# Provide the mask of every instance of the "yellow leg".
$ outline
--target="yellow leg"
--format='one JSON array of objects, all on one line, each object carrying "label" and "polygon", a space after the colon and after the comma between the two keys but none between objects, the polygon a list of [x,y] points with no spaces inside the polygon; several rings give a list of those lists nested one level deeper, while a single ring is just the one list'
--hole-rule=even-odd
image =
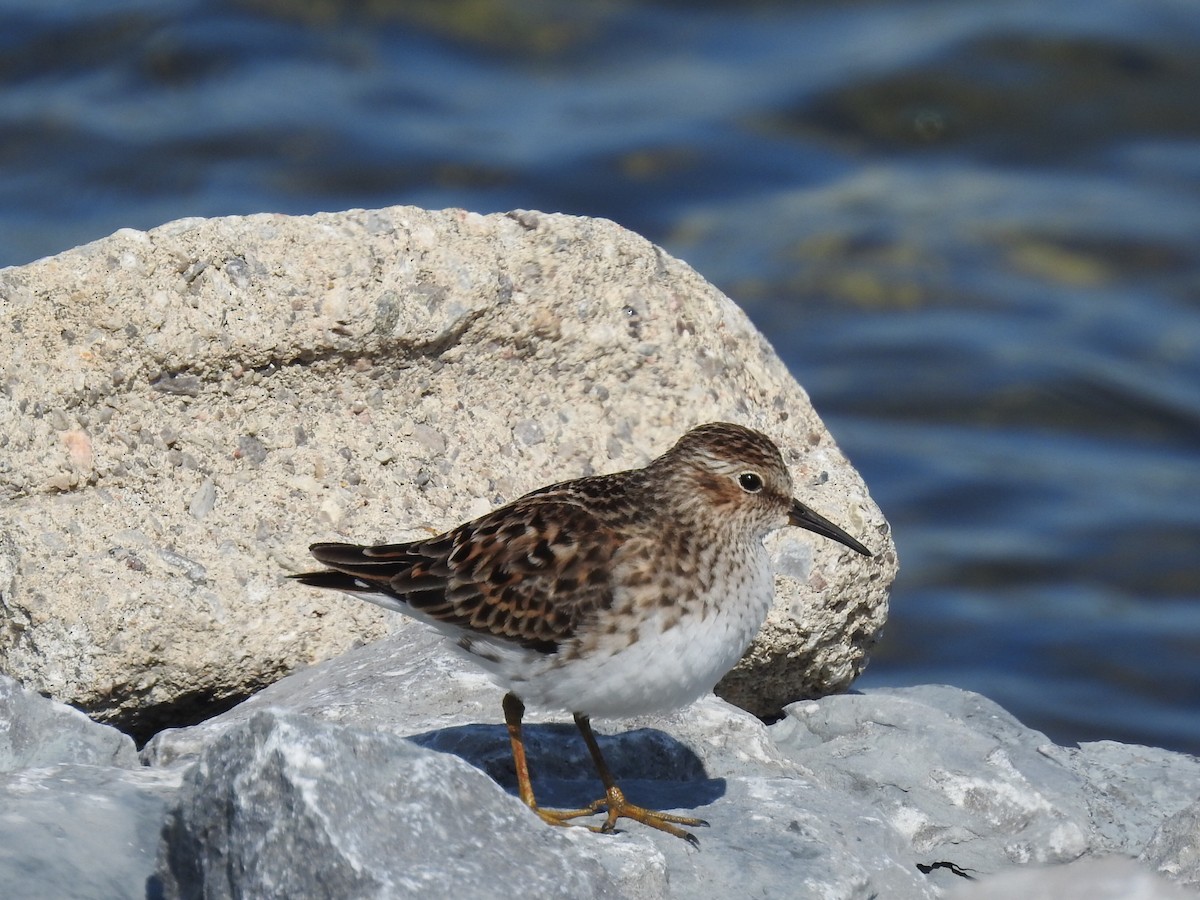
[{"label": "yellow leg", "polygon": [[507,693],[503,700],[503,708],[514,761],[520,799],[545,822],[559,827],[573,824],[571,820],[594,814],[603,809],[608,811],[606,821],[601,826],[587,826],[591,831],[607,833],[614,832],[618,818],[629,818],[687,841],[691,845],[698,847],[700,842],[695,836],[676,826],[707,827],[708,823],[702,819],[675,815],[648,809],[628,802],[617,785],[602,755],[587,716],[575,714],[574,718],[605,788],[605,796],[585,807],[572,810],[544,810],[537,805],[531,783],[521,729],[525,706],[515,694]]},{"label": "yellow leg", "polygon": [[707,827],[708,823],[702,819],[676,815],[648,809],[628,802],[617,784],[603,757],[590,725],[589,717],[575,713],[575,721],[587,746],[605,789],[606,797],[592,804],[590,808],[598,811],[601,807],[607,808],[607,820],[598,830],[605,832],[613,832],[618,818],[629,818],[687,841],[691,845],[698,847],[700,842],[694,835],[676,826]]},{"label": "yellow leg", "polygon": [[518,793],[521,800],[544,821],[552,825],[565,826],[571,824],[569,820],[593,814],[604,805],[604,801],[600,801],[588,807],[574,810],[547,810],[539,808],[533,792],[523,741],[521,725],[525,709],[521,700],[512,693],[507,693],[503,700],[503,708],[513,756],[518,783]]}]

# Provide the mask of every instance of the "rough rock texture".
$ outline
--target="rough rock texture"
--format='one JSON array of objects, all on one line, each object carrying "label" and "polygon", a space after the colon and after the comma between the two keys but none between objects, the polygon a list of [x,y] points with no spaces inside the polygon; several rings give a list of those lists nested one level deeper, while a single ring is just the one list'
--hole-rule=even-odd
[{"label": "rough rock texture", "polygon": [[948,894],[948,900],[1194,900],[1198,895],[1149,872],[1127,858],[1111,857],[1098,859],[1090,858],[1055,867],[1035,867],[1003,873],[973,885],[959,887]]},{"label": "rough rock texture", "polygon": [[[502,792],[480,772],[452,757],[430,752],[394,736],[317,723],[309,718],[261,712],[208,747],[187,776],[165,833],[161,865],[167,898],[302,897],[494,896],[599,897],[612,894],[616,887],[598,864],[571,852],[573,834],[547,827],[523,812],[520,801]],[[507,841],[522,846],[519,854],[504,846]]]},{"label": "rough rock texture", "polygon": [[157,851],[168,802],[179,790],[181,771],[141,768],[131,739],[112,728],[92,722],[77,711],[24,690],[0,676],[0,894],[7,898],[67,897],[92,900],[145,896],[147,881],[155,875]]},{"label": "rough rock texture", "polygon": [[0,880],[5,898],[71,898],[75,900],[109,900],[145,897],[148,881],[155,876],[157,851],[168,806],[178,792],[181,772],[174,771],[75,765],[61,765],[0,775]]},{"label": "rough rock texture", "polygon": [[1010,864],[1069,862],[1085,854],[1138,853],[1150,840],[1158,823],[1191,800],[1200,781],[1200,760],[1163,750],[1108,742],[1088,743],[1072,750],[1054,745],[1043,735],[1024,726],[997,705],[976,694],[938,685],[911,689],[878,690],[866,695],[845,695],[794,704],[770,731],[779,749],[815,774],[822,782],[849,790],[867,790],[888,822],[904,834],[926,865],[949,860],[967,872],[988,873]]},{"label": "rough rock texture", "polygon": [[[929,897],[924,877],[908,863],[904,840],[881,822],[869,805],[796,777],[799,771],[771,746],[761,721],[713,696],[678,715],[599,723],[598,732],[631,727],[632,731],[600,736],[601,746],[627,793],[640,803],[686,811],[696,807],[713,828],[702,831],[699,854],[680,840],[632,824],[617,836],[545,827],[514,797],[515,781],[506,731],[500,721],[500,691],[446,655],[438,640],[418,628],[285,679],[211,723],[161,734],[144,752],[146,760],[174,768],[200,761],[187,780],[196,792],[210,792],[201,773],[214,750],[259,729],[280,730],[282,711],[338,722],[352,737],[326,738],[338,745],[320,753],[331,783],[355,781],[345,792],[356,798],[375,777],[354,773],[375,758],[360,746],[360,725],[371,723],[378,742],[386,732],[412,733],[411,746],[396,765],[402,769],[424,752],[433,758],[417,776],[388,775],[407,779],[398,796],[424,797],[432,791],[422,780],[437,777],[453,786],[422,813],[384,798],[378,820],[353,806],[345,817],[323,812],[311,818],[332,823],[328,837],[306,836],[315,868],[323,869],[329,853],[316,849],[322,841],[362,847],[369,833],[389,822],[386,846],[412,844],[433,829],[457,847],[471,847],[486,833],[489,850],[512,856],[534,881],[533,897],[548,892],[541,873],[604,870],[605,896],[638,898],[802,895],[854,896]],[[540,802],[548,806],[575,806],[594,800],[602,790],[574,725],[528,725],[527,746]],[[465,896],[512,897],[512,882],[502,869],[482,881],[469,853],[440,855],[433,885]],[[235,839],[218,828],[220,806],[185,814],[190,835],[209,826],[219,832],[209,836],[221,847],[255,846],[257,839],[239,831]],[[363,896],[423,896],[395,876],[380,874],[361,890]],[[258,820],[275,821],[275,807],[303,805],[287,797],[259,804]],[[355,871],[393,871],[385,858],[359,858]],[[289,737],[302,746],[288,752],[302,757],[316,737]],[[213,896],[226,896],[215,856],[210,868],[218,882]],[[233,758],[223,755],[212,771],[240,768]],[[555,842],[530,844],[527,836],[547,831]],[[186,838],[174,827],[168,834],[169,847]],[[193,808],[188,787],[181,808]],[[194,871],[186,878],[209,883]],[[411,716],[403,715],[407,695]],[[530,723],[547,721],[533,713]]]},{"label": "rough rock texture", "polygon": [[[625,791],[636,801],[700,815],[710,822],[698,854],[676,839],[630,823],[617,837],[576,831],[560,849],[572,866],[594,863],[608,872],[616,895],[641,898],[757,896],[926,898],[1019,867],[1056,885],[1059,868],[1033,865],[1142,853],[1155,835],[1200,792],[1200,760],[1168,751],[1104,742],[1071,749],[1058,747],[979,695],[938,686],[822,698],[791,705],[784,719],[771,726],[712,696],[674,715],[597,723],[602,749]],[[489,815],[512,814],[512,829],[533,817],[511,800],[516,787],[497,688],[443,648],[442,640],[418,625],[284,679],[229,712],[199,726],[160,733],[142,752],[148,764],[176,769],[195,764],[232,735],[245,742],[247,730],[300,715],[355,732],[410,736],[412,744],[481,770],[495,780],[457,781],[480,795]],[[598,797],[599,785],[582,742],[571,724],[531,711],[526,737],[537,797],[546,806],[578,806]],[[1164,884],[1147,865],[1082,872],[1081,884]],[[402,831],[435,827],[408,820],[393,825]],[[462,800],[443,801],[456,822]]]},{"label": "rough rock texture", "polygon": [[1200,889],[1200,800],[1196,800],[1160,823],[1152,839],[1146,847],[1141,858],[1156,869],[1179,883]]},{"label": "rough rock texture", "polygon": [[531,213],[486,216],[398,208],[297,218],[272,215],[175,222],[145,233],[131,230],[0,275],[0,670],[138,734],[203,713],[305,664],[386,632],[386,616],[365,604],[283,583],[284,572],[309,566],[305,546],[317,539],[397,540],[450,526],[552,480],[642,465],[696,423],[726,418],[761,428],[781,442],[802,499],[868,544],[878,556],[869,559],[790,528],[770,540],[778,570],[777,601],[761,638],[721,687],[726,697],[759,713],[843,688],[858,674],[884,620],[896,555],[883,517],[777,357],[736,306],[678,260],[610,222]]},{"label": "rough rock texture", "polygon": [[[446,651],[439,637],[417,626],[291,676],[210,722],[161,734],[143,750],[143,768],[111,749],[111,731],[28,691],[0,706],[0,730],[59,750],[23,759],[34,766],[0,774],[0,890],[4,897],[264,897],[597,896],[635,899],[748,897],[928,899],[962,888],[961,897],[1134,898],[1165,900],[1199,896],[1185,887],[1200,775],[1200,760],[1166,751],[1108,743],[1058,748],[979,696],[941,686],[885,691],[798,703],[773,727],[712,696],[671,716],[597,723],[601,746],[624,789],[637,801],[705,816],[701,850],[632,822],[616,836],[545,826],[518,801],[497,688]],[[544,805],[577,805],[594,799],[601,788],[574,726],[533,714],[526,735],[536,791]],[[72,740],[54,742],[65,727]]]},{"label": "rough rock texture", "polygon": [[113,728],[99,725],[77,710],[48,700],[35,692],[24,688],[8,677],[0,675],[0,772],[64,763],[135,767],[140,764],[134,742],[126,735]]}]

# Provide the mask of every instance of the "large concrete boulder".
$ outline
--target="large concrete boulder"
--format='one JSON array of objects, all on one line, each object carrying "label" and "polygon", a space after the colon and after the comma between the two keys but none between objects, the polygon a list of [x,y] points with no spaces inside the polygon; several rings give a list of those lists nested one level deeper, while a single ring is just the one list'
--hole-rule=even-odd
[{"label": "large concrete boulder", "polygon": [[760,638],[719,691],[757,714],[776,711],[789,701],[844,689],[860,671],[884,621],[897,560],[885,520],[784,366],[738,308],[684,264],[611,222],[532,213],[486,216],[398,208],[300,217],[270,215],[175,222],[147,232],[122,231],[104,240],[0,274],[0,671],[143,737],[165,724],[198,719],[299,667],[384,634],[393,623],[369,605],[287,583],[284,574],[310,565],[305,547],[318,539],[395,540],[446,528],[550,481],[642,465],[696,423],[727,419],[762,429],[781,443],[802,499],[852,533],[877,553],[868,560],[830,542],[790,528],[769,541],[778,570],[776,604]]}]

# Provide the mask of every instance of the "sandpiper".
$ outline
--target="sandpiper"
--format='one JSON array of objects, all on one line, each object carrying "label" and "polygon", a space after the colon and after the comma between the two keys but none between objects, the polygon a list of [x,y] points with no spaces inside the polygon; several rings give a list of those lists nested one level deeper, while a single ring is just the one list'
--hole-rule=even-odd
[{"label": "sandpiper", "polygon": [[[612,832],[619,818],[629,818],[697,844],[685,828],[707,825],[700,819],[647,809],[627,801],[605,762],[590,725],[590,717],[620,717],[678,709],[705,694],[739,660],[764,621],[773,598],[773,577],[763,537],[786,525],[799,526],[869,556],[868,548],[793,497],[793,483],[779,450],[767,436],[743,426],[715,422],[688,431],[672,448],[643,468],[552,484],[440,535],[411,542],[368,546],[338,543],[314,543],[309,550],[328,570],[291,576],[308,585],[346,592],[430,624],[507,690],[503,703],[521,799],[546,822],[559,825],[606,810],[606,820],[591,830]],[[605,788],[604,796],[586,807],[570,810],[541,809],[534,798],[521,732],[525,704],[572,713]]]}]

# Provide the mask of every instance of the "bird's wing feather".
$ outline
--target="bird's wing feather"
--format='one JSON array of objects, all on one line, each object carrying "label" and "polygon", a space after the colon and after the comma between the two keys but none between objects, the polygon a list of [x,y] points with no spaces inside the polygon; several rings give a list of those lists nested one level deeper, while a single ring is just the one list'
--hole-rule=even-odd
[{"label": "bird's wing feather", "polygon": [[375,591],[398,599],[417,615],[475,633],[513,641],[549,653],[571,637],[588,615],[612,604],[611,561],[622,538],[591,511],[565,497],[537,493],[437,537],[408,543],[367,547],[345,544],[316,544],[310,549],[318,560],[351,578],[340,587],[315,573],[305,583],[363,594]]}]

